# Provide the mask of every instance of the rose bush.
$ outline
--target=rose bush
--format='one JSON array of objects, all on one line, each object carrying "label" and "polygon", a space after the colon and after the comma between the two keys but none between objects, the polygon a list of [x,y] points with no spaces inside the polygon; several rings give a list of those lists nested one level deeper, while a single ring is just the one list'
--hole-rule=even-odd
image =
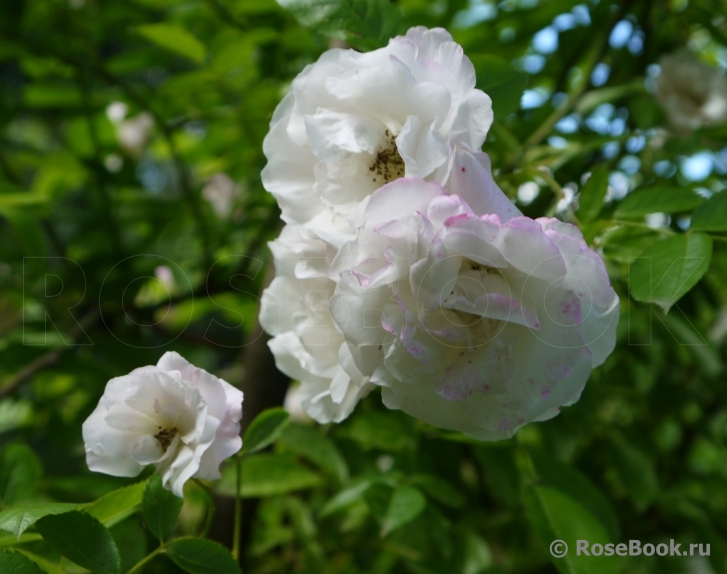
[{"label": "rose bush", "polygon": [[83,425],[87,464],[91,470],[115,476],[137,476],[146,465],[153,464],[162,475],[163,485],[182,498],[184,482],[193,477],[212,480],[220,478],[220,463],[240,450],[243,442],[239,436],[243,394],[225,381],[191,364],[175,352],[166,352],[155,366],[140,367],[128,374],[109,381],[97,407]]},{"label": "rose bush", "polygon": [[343,246],[332,267],[342,277],[331,300],[331,312],[347,343],[357,369],[372,383],[382,386],[383,403],[434,425],[463,432],[478,439],[494,440],[509,437],[524,423],[547,419],[578,399],[592,368],[601,364],[614,349],[619,300],[612,288],[602,259],[587,246],[578,227],[549,218],[531,219],[520,215],[495,184],[486,166],[473,160],[457,165],[455,172],[474,174],[454,181],[451,191],[462,193],[447,195],[439,184],[406,177],[375,191],[366,206],[357,239]]}]

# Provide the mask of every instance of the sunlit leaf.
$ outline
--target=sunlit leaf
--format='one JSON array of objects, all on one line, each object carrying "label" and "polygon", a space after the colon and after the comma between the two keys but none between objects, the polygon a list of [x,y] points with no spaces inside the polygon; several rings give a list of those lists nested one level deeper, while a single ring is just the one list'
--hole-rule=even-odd
[{"label": "sunlit leaf", "polygon": [[708,268],[712,253],[712,240],[702,232],[682,235],[673,235],[655,243],[634,260],[629,273],[629,284],[632,295],[637,301],[656,303],[666,311],[673,305],[700,280]]}]

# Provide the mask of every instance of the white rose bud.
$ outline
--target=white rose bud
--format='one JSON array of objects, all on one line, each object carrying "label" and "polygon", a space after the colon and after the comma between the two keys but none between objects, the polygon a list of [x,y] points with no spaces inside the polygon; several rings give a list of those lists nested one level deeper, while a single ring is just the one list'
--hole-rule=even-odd
[{"label": "white rose bud", "polygon": [[166,352],[156,365],[138,368],[128,374],[109,381],[96,409],[82,425],[88,466],[91,470],[115,476],[131,477],[139,474],[145,465],[154,464],[162,476],[163,485],[182,498],[184,483],[191,477],[213,480],[220,478],[219,467],[222,461],[239,451],[242,445],[240,430],[243,394],[227,382],[191,364],[175,352]]}]

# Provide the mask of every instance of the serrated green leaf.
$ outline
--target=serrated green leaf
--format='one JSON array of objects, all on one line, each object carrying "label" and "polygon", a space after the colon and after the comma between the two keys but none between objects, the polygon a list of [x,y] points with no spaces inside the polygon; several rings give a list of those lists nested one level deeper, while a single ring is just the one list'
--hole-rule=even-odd
[{"label": "serrated green leaf", "polygon": [[142,500],[142,513],[146,526],[157,539],[163,541],[175,526],[182,508],[183,500],[164,488],[162,484],[162,477],[156,472],[148,480],[145,487]]},{"label": "serrated green leaf", "polygon": [[640,217],[652,213],[674,213],[692,210],[703,203],[704,199],[689,188],[659,187],[638,190],[628,195],[618,205],[615,211],[616,218],[631,218]]},{"label": "serrated green leaf", "polygon": [[596,219],[602,208],[608,187],[608,168],[605,164],[595,168],[590,177],[582,189],[580,194],[579,201],[578,218],[584,223],[589,223]]},{"label": "serrated green leaf", "polygon": [[406,486],[395,490],[392,496],[383,521],[382,535],[385,536],[415,519],[426,508],[426,498],[417,488],[410,486]]},{"label": "serrated green leaf", "polygon": [[[544,552],[561,574],[616,574],[618,570],[618,561],[615,557],[577,555],[577,540],[585,540],[592,544],[607,544],[610,540],[604,526],[585,508],[562,491],[544,486],[535,486],[530,485],[523,490],[523,502],[527,518],[544,546]],[[563,541],[568,545],[568,553],[560,558],[554,557],[550,550],[552,542]],[[556,551],[563,548],[556,546]]]},{"label": "serrated green leaf", "polygon": [[631,266],[629,274],[629,284],[632,295],[637,301],[656,303],[666,311],[699,281],[708,268],[712,253],[712,239],[703,233],[681,235],[674,235],[658,241],[643,251],[640,257],[636,258]]},{"label": "serrated green leaf", "polygon": [[173,541],[165,550],[166,555],[178,566],[190,574],[241,574],[240,567],[227,549],[215,542],[206,539],[184,538]]},{"label": "serrated green leaf", "polygon": [[495,117],[500,120],[519,108],[522,95],[527,85],[527,74],[515,69],[506,61],[492,55],[472,55],[471,60],[475,68],[477,81],[476,87],[489,95],[492,100]]},{"label": "serrated green leaf", "polygon": [[23,554],[19,552],[11,550],[2,550],[0,553],[0,571],[4,574],[47,574],[38,565]]},{"label": "serrated green leaf", "polygon": [[18,508],[10,509],[0,512],[0,528],[9,532],[19,539],[23,532],[41,518],[47,515],[64,513],[76,509],[79,505],[68,503],[48,503],[40,505],[26,508]]},{"label": "serrated green leaf", "polygon": [[243,442],[243,453],[250,454],[259,451],[273,443],[280,435],[290,421],[289,413],[281,408],[272,408],[264,411],[254,419],[245,432]]},{"label": "serrated green leaf", "polygon": [[138,510],[141,503],[146,481],[118,489],[107,494],[95,501],[83,507],[83,511],[94,517],[107,527],[111,527],[120,522]]},{"label": "serrated green leaf", "polygon": [[727,232],[727,192],[723,191],[712,196],[712,197],[696,209],[691,219],[690,230],[696,231],[723,232]]},{"label": "serrated green leaf", "polygon": [[95,518],[85,513],[77,511],[72,511],[66,513],[46,516],[37,521],[36,527],[45,540],[53,546],[59,553],[80,566],[99,574],[120,574],[121,568],[120,556],[110,532]]},{"label": "serrated green leaf", "polygon": [[202,42],[184,29],[176,25],[163,23],[138,26],[134,30],[139,34],[162,48],[175,52],[184,56],[195,62],[200,64],[204,62],[206,55],[206,48]]}]

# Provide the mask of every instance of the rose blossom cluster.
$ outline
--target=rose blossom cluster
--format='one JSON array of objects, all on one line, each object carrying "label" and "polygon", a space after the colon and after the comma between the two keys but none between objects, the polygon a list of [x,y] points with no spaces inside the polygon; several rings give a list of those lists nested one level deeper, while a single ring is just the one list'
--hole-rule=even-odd
[{"label": "rose blossom cluster", "polygon": [[480,150],[493,119],[490,97],[475,88],[474,66],[445,30],[419,27],[391,40],[387,47],[369,53],[332,49],[302,71],[274,114],[263,148],[269,162],[261,175],[265,186],[277,199],[286,225],[272,245],[277,277],[263,294],[261,316],[278,368],[301,383],[299,393],[304,411],[321,423],[344,420],[363,396],[379,386],[385,406],[402,410],[430,424],[489,440],[511,437],[523,423],[547,419],[578,399],[592,368],[601,364],[614,348],[619,305],[601,258],[587,246],[578,228],[554,219],[525,218],[493,181],[489,157]]}]

